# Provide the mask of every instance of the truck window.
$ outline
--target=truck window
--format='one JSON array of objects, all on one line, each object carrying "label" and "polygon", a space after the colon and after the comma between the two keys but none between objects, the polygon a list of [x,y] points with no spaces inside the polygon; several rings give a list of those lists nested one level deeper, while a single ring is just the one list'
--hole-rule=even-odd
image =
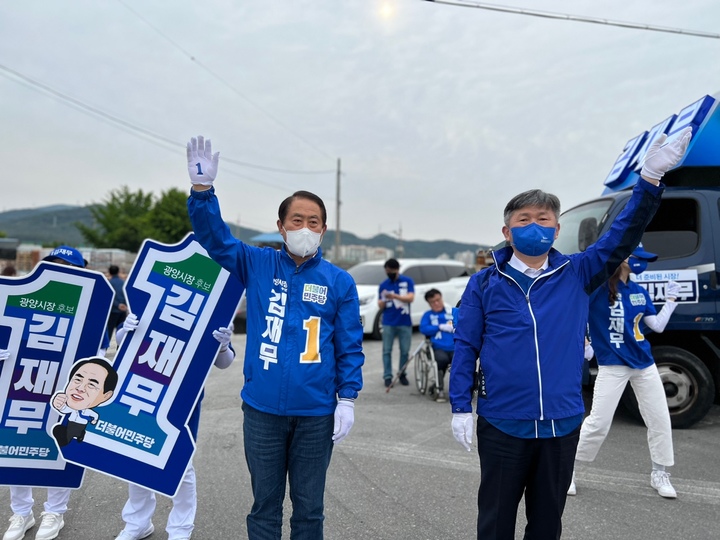
[{"label": "truck window", "polygon": [[605,218],[612,203],[612,199],[601,199],[572,209],[560,215],[560,233],[554,244],[555,248],[562,253],[567,254],[577,253],[583,251],[596,240],[598,231]]},{"label": "truck window", "polygon": [[645,249],[650,252],[658,254],[660,260],[684,257],[693,253],[699,248],[699,210],[697,202],[693,199],[671,198],[673,199],[663,199],[655,216],[648,226],[642,240]]}]

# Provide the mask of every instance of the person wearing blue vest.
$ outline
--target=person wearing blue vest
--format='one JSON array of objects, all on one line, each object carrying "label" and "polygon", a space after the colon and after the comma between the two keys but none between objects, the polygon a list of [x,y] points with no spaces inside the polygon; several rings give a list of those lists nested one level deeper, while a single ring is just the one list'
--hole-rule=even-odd
[{"label": "person wearing blue vest", "polygon": [[[41,514],[41,521],[35,536],[35,540],[52,540],[58,537],[65,523],[63,517],[68,508],[68,504],[72,490],[68,488],[47,488],[47,499],[43,506],[44,510]],[[34,503],[31,486],[10,486],[10,498],[13,514],[10,520],[10,524],[4,535],[2,540],[19,540],[23,538],[28,530],[35,526],[36,521],[32,510]],[[58,264],[80,268],[85,268],[88,264],[80,251],[73,247],[64,244],[53,249],[43,260]],[[106,330],[97,356],[104,357],[109,346],[109,338]],[[0,360],[9,352],[0,348]]]},{"label": "person wearing blue vest", "polygon": [[[661,311],[657,312],[646,289],[629,279],[630,273],[640,274],[658,256],[644,250],[641,243],[629,259],[623,262],[610,279],[593,293],[590,300],[589,323],[592,344],[598,365],[598,373],[594,387],[591,414],[583,421],[575,460],[582,462],[593,462],[609,431],[616,408],[628,382],[632,385],[647,432],[652,464],[650,484],[663,498],[676,498],[677,494],[671,483],[666,468],[674,464],[671,421],[664,386],[651,352],[651,347],[643,333],[644,326],[657,333],[664,330],[675,308],[680,285],[672,280],[664,288],[665,303]],[[567,494],[577,494],[574,477]]]},{"label": "person wearing blue vest", "polygon": [[479,393],[477,399],[477,434],[481,473],[478,502],[477,538],[484,540],[514,540],[518,505],[524,494],[527,521],[524,540],[544,540],[561,538],[562,516],[573,472],[574,461],[584,409],[581,388],[585,336],[590,294],[607,280],[640,242],[643,233],[658,207],[664,187],[659,179],[682,158],[692,134],[689,128],[664,147],[665,135],[660,136],[648,149],[640,177],[627,204],[606,233],[584,252],[566,256],[551,247],[559,232],[560,202],[555,196],[536,189],[516,195],[505,207],[503,234],[509,246],[493,252],[494,264],[471,277],[461,300],[455,336],[455,352],[450,377],[449,395],[453,414],[452,429],[456,440],[470,452],[473,435],[472,398],[477,359],[480,363]]},{"label": "person wearing blue vest", "polygon": [[[128,482],[128,498],[121,513],[125,526],[114,540],[143,540],[156,531],[152,520],[157,504],[155,492]],[[166,530],[169,540],[191,540],[197,508],[197,486],[195,470],[191,459],[188,465],[177,492],[172,498],[172,507],[168,516]],[[235,359],[235,351],[231,343],[233,327],[232,323],[227,327],[220,327],[212,332],[213,337],[221,344],[213,364],[220,369],[227,369]],[[119,347],[128,333],[136,330],[139,324],[139,318],[128,310],[125,320],[117,329],[116,339]],[[194,441],[197,443],[201,406],[204,395],[204,389],[192,412],[187,424]]]},{"label": "person wearing blue vest", "polygon": [[445,374],[452,361],[454,350],[454,323],[457,313],[457,308],[446,308],[440,291],[434,288],[425,292],[425,298],[431,309],[424,313],[420,323],[419,329],[421,333],[430,338],[434,356],[438,371],[436,402],[443,403],[447,401],[446,395],[444,391],[444,380]]},{"label": "person wearing blue vest", "polygon": [[188,203],[189,216],[198,241],[215,261],[246,284],[247,312],[247,333],[244,364],[244,385],[241,391],[245,456],[250,474],[254,503],[246,521],[249,540],[281,540],[286,482],[292,499],[291,538],[323,539],[325,478],[334,445],[340,443],[349,433],[354,421],[354,401],[362,387],[363,337],[356,284],[347,272],[323,259],[320,244],[327,229],[327,214],[321,197],[306,191],[298,191],[282,201],[278,210],[277,227],[285,243],[281,250],[250,246],[234,238],[222,218],[213,184],[218,168],[219,154],[212,154],[210,141],[199,137],[188,144],[187,159],[192,188]]},{"label": "person wearing blue vest", "polygon": [[383,348],[384,383],[386,388],[391,386],[393,377],[392,366],[392,351],[394,340],[398,338],[400,351],[399,362],[399,380],[402,385],[407,386],[409,382],[404,371],[408,358],[412,335],[411,304],[414,299],[414,283],[412,279],[399,273],[400,265],[396,259],[392,258],[385,262],[384,267],[387,277],[379,286],[379,296],[378,305],[382,313],[383,334],[382,332]]}]

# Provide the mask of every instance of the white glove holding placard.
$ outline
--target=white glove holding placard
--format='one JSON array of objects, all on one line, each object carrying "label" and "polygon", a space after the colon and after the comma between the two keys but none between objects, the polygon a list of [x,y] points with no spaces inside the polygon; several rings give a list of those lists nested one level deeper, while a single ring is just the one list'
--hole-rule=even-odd
[{"label": "white glove holding placard", "polygon": [[354,423],[354,401],[347,399],[340,399],[337,404],[334,416],[334,426],[332,439],[334,444],[337,444],[347,437]]},{"label": "white glove holding placard", "polygon": [[674,281],[669,281],[665,287],[665,296],[667,300],[674,301],[679,295],[681,287],[680,284]]},{"label": "white glove holding placard", "polygon": [[219,352],[223,352],[228,349],[232,336],[233,326],[232,324],[228,327],[222,327],[212,332],[213,337],[218,341],[221,345]]},{"label": "white glove holding placard", "polygon": [[453,413],[452,426],[453,434],[455,438],[467,451],[471,451],[472,438],[473,432],[473,420],[472,413]]},{"label": "white glove holding placard", "polygon": [[11,359],[10,358],[10,351],[6,349],[0,349],[0,362]]},{"label": "white glove holding placard", "polygon": [[666,134],[657,137],[646,152],[641,173],[643,177],[659,181],[665,173],[677,164],[684,155],[692,136],[692,127],[687,127],[671,142],[663,146],[667,138]]},{"label": "white glove holding placard", "polygon": [[128,312],[127,316],[123,323],[122,327],[117,330],[116,335],[116,340],[119,346],[123,342],[125,335],[129,332],[131,332],[137,329],[139,323],[139,319],[132,312]]},{"label": "white glove holding placard", "polygon": [[211,140],[205,140],[203,136],[199,136],[196,138],[193,137],[187,145],[187,151],[188,171],[192,185],[212,186],[218,170],[219,160],[219,152],[212,154]]},{"label": "white glove holding placard", "polygon": [[455,330],[452,324],[453,323],[444,323],[438,325],[438,329],[443,332],[450,333],[454,333]]}]

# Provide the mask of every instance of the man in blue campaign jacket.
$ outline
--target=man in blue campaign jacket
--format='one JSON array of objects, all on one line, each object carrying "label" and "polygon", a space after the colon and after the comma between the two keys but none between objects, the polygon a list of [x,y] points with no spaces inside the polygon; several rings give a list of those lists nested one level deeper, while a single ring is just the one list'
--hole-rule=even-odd
[{"label": "man in blue campaign jacket", "polygon": [[239,278],[246,285],[247,305],[247,339],[244,364],[245,383],[241,393],[244,418],[243,429],[246,460],[251,477],[254,503],[246,522],[249,540],[280,539],[285,485],[288,478],[293,502],[291,537],[322,539],[324,487],[333,445],[347,437],[354,420],[354,401],[362,387],[363,337],[356,286],[348,273],[323,259],[319,245],[326,230],[327,215],[323,201],[312,193],[300,191],[285,199],[279,207],[277,226],[286,244],[281,250],[249,246],[234,238],[222,219],[212,183],[217,173],[219,154],[212,154],[210,142],[199,137],[188,144],[188,169],[193,186],[188,203],[188,211],[197,239],[215,261]]},{"label": "man in blue campaign jacket", "polygon": [[689,127],[680,137],[663,147],[664,134],[648,150],[641,176],[628,203],[605,235],[583,253],[566,256],[550,248],[558,234],[559,200],[554,196],[535,189],[514,197],[505,208],[503,233],[510,246],[493,253],[496,264],[472,276],[462,297],[455,336],[455,352],[450,378],[453,435],[467,450],[471,449],[473,425],[471,404],[476,363],[479,357],[481,377],[477,405],[477,433],[481,470],[478,506],[477,537],[482,539],[513,540],[518,504],[524,492],[527,520],[525,540],[560,538],[562,528],[561,519],[573,470],[574,458],[584,411],[581,388],[584,341],[590,293],[603,283],[635,248],[659,204],[664,186],[658,180],[681,159],[692,135]]}]

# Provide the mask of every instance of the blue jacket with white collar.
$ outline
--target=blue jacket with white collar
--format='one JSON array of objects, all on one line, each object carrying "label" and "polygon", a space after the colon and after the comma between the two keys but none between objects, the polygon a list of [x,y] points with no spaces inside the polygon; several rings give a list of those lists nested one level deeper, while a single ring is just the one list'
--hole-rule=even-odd
[{"label": "blue jacket with white collar", "polygon": [[639,243],[646,227],[657,209],[664,186],[655,186],[640,179],[624,210],[619,214],[608,231],[584,252],[567,256],[554,249],[549,250],[549,268],[531,284],[526,294],[505,270],[513,251],[510,247],[494,252],[495,264],[471,277],[461,301],[455,336],[455,353],[450,378],[449,394],[453,413],[470,412],[476,359],[480,358],[484,383],[477,401],[477,413],[483,417],[512,420],[550,420],[567,418],[584,412],[581,388],[584,342],[590,294],[606,280]]},{"label": "blue jacket with white collar", "polygon": [[213,189],[206,191],[192,191],[188,203],[189,216],[198,241],[207,251],[211,258],[246,284],[247,308],[247,336],[244,365],[245,383],[240,396],[247,404],[260,411],[281,416],[319,416],[333,414],[338,398],[355,399],[362,387],[362,367],[364,359],[357,289],[351,276],[345,271],[323,259],[320,248],[315,256],[298,266],[285,250],[249,246],[234,238],[221,217],[218,201]]}]

